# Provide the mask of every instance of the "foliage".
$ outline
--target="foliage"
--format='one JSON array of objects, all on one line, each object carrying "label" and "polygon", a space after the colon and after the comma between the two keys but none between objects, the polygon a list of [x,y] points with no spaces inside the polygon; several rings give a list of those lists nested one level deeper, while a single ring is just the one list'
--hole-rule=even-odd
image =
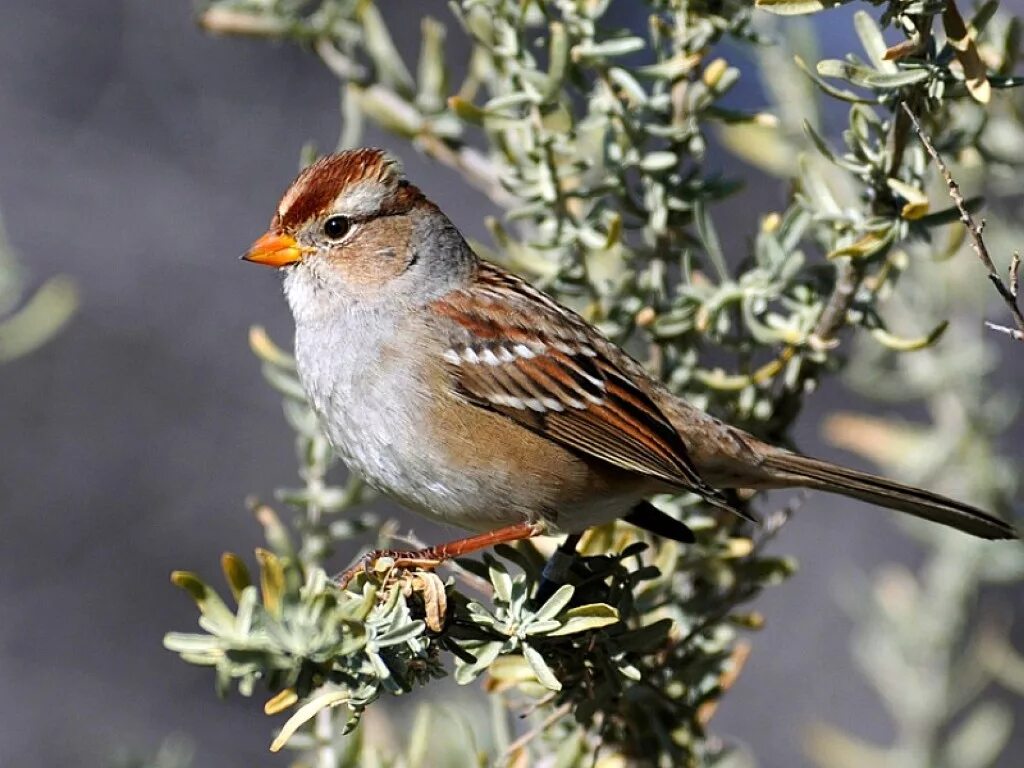
[{"label": "foliage", "polygon": [[[894,0],[886,4],[881,23],[903,40],[887,47],[880,27],[864,12],[854,19],[867,56],[805,63],[798,79],[762,68],[771,91],[808,85],[849,106],[848,124],[837,150],[815,117],[741,111],[728,103],[739,74],[724,51],[752,50],[768,56],[778,42],[749,4],[647,0],[645,28],[621,27],[630,4],[596,0],[462,0],[449,6],[471,49],[462,63],[445,56],[446,26],[427,17],[415,75],[399,55],[381,7],[365,0],[220,0],[203,9],[200,23],[214,33],[254,35],[309,45],[342,82],[343,146],[356,145],[367,118],[457,172],[503,212],[488,223],[493,243],[476,245],[482,254],[527,274],[628,348],[678,394],[759,434],[783,441],[808,393],[841,362],[840,331],[853,327],[886,350],[915,352],[938,344],[944,322],[904,338],[881,310],[914,252],[904,244],[929,240],[934,228],[957,219],[952,208],[935,209],[925,186],[930,164],[899,104],[908,104],[945,153],[997,171],[1018,161],[999,154],[998,115],[1009,113],[998,90],[1012,86],[1017,26],[992,23],[996,3],[984,4],[966,27],[951,1]],[[370,496],[355,478],[342,487],[329,485],[330,450],[306,407],[288,356],[257,331],[252,343],[297,435],[303,487],[278,496],[294,513],[294,534],[268,505],[254,508],[268,539],[254,580],[238,556],[224,556],[233,608],[193,574],[174,575],[200,606],[202,634],[169,634],[166,644],[189,661],[214,667],[219,691],[235,686],[248,695],[262,682],[275,692],[267,711],[296,710],[277,737],[321,767],[368,759],[356,737],[341,739],[375,699],[430,683],[451,665],[460,684],[486,674],[485,688],[501,709],[484,763],[531,765],[547,755],[558,765],[709,764],[727,753],[707,732],[707,723],[746,655],[736,629],[758,627],[762,619],[741,605],[792,571],[792,562],[763,552],[787,512],[774,511],[755,529],[687,497],[657,500],[698,532],[695,546],[644,539],[624,525],[589,532],[570,582],[540,606],[532,599],[550,542],[500,549],[480,563],[461,562],[450,578],[381,569],[345,592],[332,587],[322,566],[338,544],[373,530],[383,543],[395,530],[366,511]],[[713,221],[714,204],[738,188],[705,167],[711,131],[754,163],[794,176],[793,196],[784,211],[763,215],[746,258],[727,259]],[[509,710],[526,715],[531,727],[514,740],[506,734]],[[818,10],[827,4],[761,1],[777,13]],[[414,766],[412,757],[393,752],[378,759]]]},{"label": "foliage", "polygon": [[[1024,667],[1024,660],[1009,645],[1006,636],[1013,613],[1004,610],[1002,620],[983,613],[981,623],[974,621],[979,590],[986,586],[1024,582],[1024,549],[1018,546],[992,548],[944,529],[909,528],[924,543],[925,561],[913,572],[904,566],[886,565],[868,577],[848,580],[840,600],[857,624],[852,643],[854,657],[895,725],[895,742],[883,749],[820,723],[809,731],[809,753],[822,768],[869,765],[897,768],[984,768],[995,764],[1005,750],[1014,728],[1012,709],[989,695],[994,684],[1019,693],[1023,690],[1010,671]],[[854,387],[881,400],[921,399],[932,414],[931,424],[890,423],[862,415],[836,414],[828,428],[837,442],[895,470],[909,480],[975,499],[988,508],[1008,510],[1021,485],[1015,464],[995,449],[1019,407],[1018,397],[990,378],[995,343],[1006,343],[985,331],[961,305],[976,298],[961,287],[979,267],[968,260],[924,268],[914,259],[914,287],[889,304],[886,311],[907,323],[919,325],[950,317],[949,335],[958,343],[930,348],[919,355],[892,359],[874,349],[859,349],[851,368]]]},{"label": "foliage", "polygon": [[25,274],[8,243],[3,228],[0,223],[0,364],[25,355],[49,341],[66,322],[74,311],[77,304],[77,295],[74,285],[65,277],[52,278],[39,287],[30,297],[25,297]]}]

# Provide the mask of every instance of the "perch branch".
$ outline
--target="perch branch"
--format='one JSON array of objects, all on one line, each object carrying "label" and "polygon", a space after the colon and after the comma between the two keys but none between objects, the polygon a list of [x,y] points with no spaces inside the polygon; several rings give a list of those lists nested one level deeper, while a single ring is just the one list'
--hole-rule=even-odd
[{"label": "perch branch", "polygon": [[983,238],[984,220],[976,222],[969,212],[959,186],[912,111],[903,103],[902,108],[910,118],[926,150],[939,169],[945,181],[950,196],[959,213],[960,219],[969,233],[973,250],[988,272],[988,278],[1006,305],[1014,321],[1016,329],[987,322],[985,323],[989,328],[1009,335],[1019,341],[1024,341],[1024,318],[1017,300],[1020,260],[1019,254],[1015,253],[1010,268],[1010,286],[1002,280],[991,258]]}]

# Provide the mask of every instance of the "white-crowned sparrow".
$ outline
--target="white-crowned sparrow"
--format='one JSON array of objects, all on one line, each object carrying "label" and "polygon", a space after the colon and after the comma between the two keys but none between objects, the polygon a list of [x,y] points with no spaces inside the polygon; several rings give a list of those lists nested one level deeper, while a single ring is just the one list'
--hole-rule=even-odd
[{"label": "white-crowned sparrow", "polygon": [[650,377],[643,367],[576,314],[513,275],[478,258],[449,219],[415,187],[403,179],[397,162],[381,150],[363,149],[326,156],[303,171],[283,196],[268,230],[243,257],[250,261],[284,269],[284,290],[296,322],[295,348],[299,377],[329,439],[346,463],[374,486],[420,514],[482,534],[417,553],[401,553],[398,564],[430,566],[452,556],[547,531],[575,533],[618,517],[672,536],[686,531],[643,500],[654,493],[689,490],[720,506],[729,506],[717,489],[807,487],[846,495],[938,522],[987,539],[1015,538],[1012,526],[963,502],[772,446],[693,407]]}]

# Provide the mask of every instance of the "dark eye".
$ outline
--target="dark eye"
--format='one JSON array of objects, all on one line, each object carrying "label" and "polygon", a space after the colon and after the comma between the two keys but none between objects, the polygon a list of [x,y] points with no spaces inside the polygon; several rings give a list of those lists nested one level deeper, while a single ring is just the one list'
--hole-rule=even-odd
[{"label": "dark eye", "polygon": [[339,240],[345,236],[351,227],[351,223],[348,217],[341,215],[330,216],[324,223],[323,230],[325,235],[332,240]]}]

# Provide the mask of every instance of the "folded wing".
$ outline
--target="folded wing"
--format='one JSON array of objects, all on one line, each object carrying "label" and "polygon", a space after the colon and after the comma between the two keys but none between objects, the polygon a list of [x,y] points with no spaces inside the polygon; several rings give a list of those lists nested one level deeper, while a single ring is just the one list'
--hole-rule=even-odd
[{"label": "folded wing", "polygon": [[445,321],[448,346],[444,353],[456,390],[473,403],[491,409],[564,446],[626,470],[660,479],[668,483],[697,493],[711,502],[731,509],[720,493],[702,480],[690,459],[683,441],[649,396],[632,381],[615,359],[620,353],[585,321],[515,277],[484,263],[472,289],[453,292],[434,304]]}]

